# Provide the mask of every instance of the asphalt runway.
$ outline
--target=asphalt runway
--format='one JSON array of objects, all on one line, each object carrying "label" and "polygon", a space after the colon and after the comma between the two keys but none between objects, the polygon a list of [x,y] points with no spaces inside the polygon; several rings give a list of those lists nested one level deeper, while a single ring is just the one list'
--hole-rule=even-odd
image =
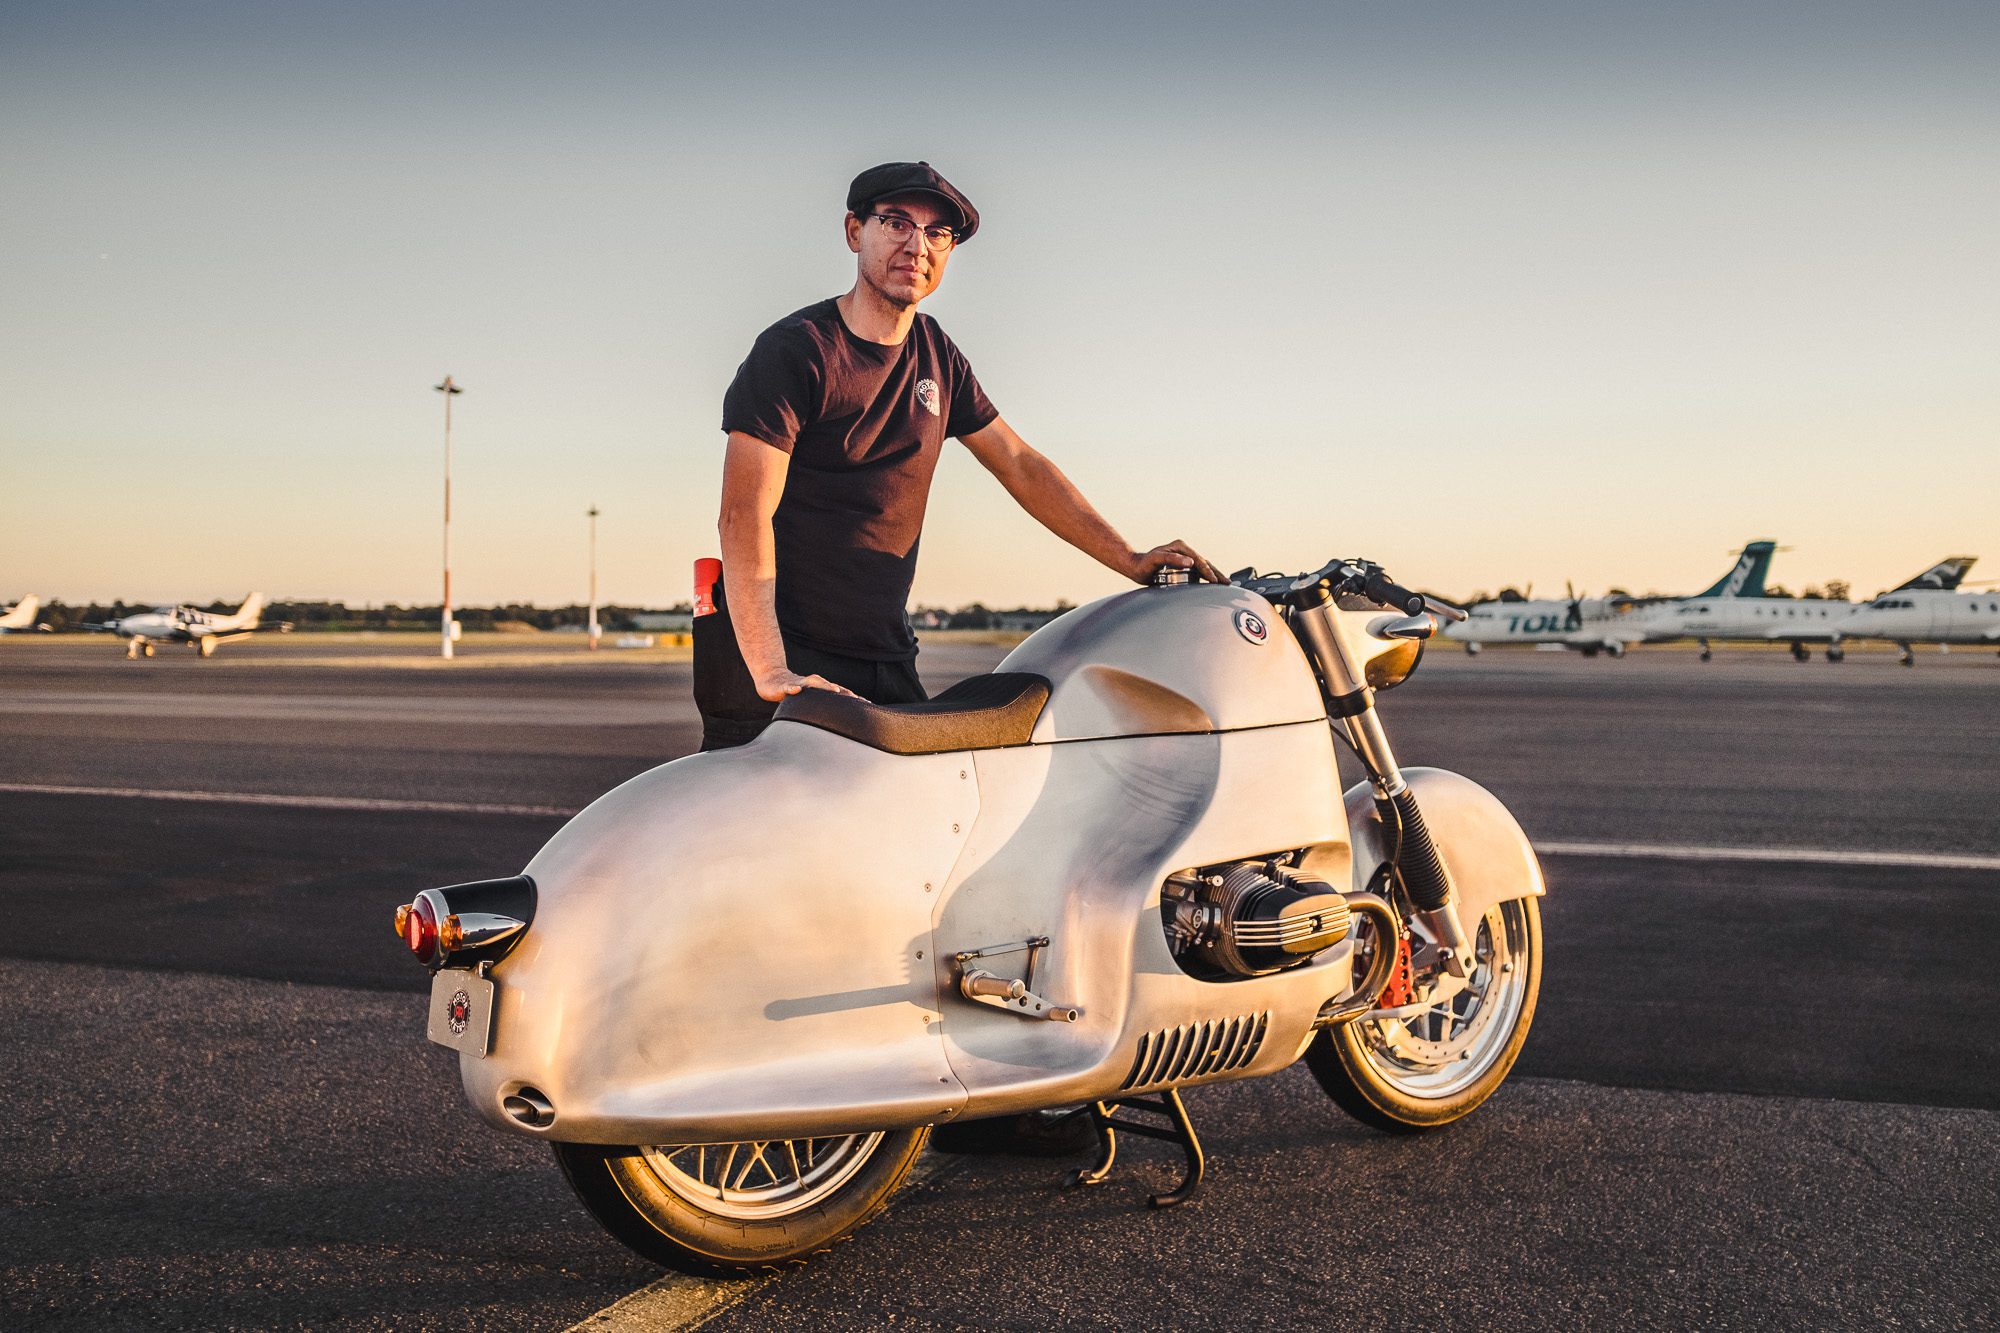
[{"label": "asphalt runway", "polygon": [[[770,1283],[650,1290],[591,1327],[684,1327],[697,1306],[721,1329],[868,1327],[1402,1327],[1417,1321],[1486,1325],[1990,1327],[2000,1292],[2000,1049],[1985,982],[2000,933],[2000,663],[1989,654],[1923,655],[1907,670],[1887,650],[1798,665],[1780,653],[1659,650],[1615,661],[1536,653],[1438,654],[1382,708],[1402,762],[1455,768],[1493,788],[1547,846],[1546,973],[1536,1025],[1514,1079],[1486,1108],[1446,1133],[1392,1141],[1344,1120],[1303,1072],[1189,1092],[1213,1160],[1201,1197],[1169,1215],[1139,1205],[1170,1178],[1164,1149],[1142,1144],[1108,1186],[1079,1194],[1055,1189],[1060,1163],[956,1158],[831,1257]],[[575,806],[696,743],[684,655],[477,642],[448,666],[392,635],[367,643],[300,635],[130,663],[106,640],[0,640],[0,1075],[0,1327],[565,1329],[659,1277],[596,1229],[538,1146],[485,1130],[463,1108],[452,1057],[422,1039],[424,975],[389,932],[389,911],[420,887],[515,872]],[[932,688],[993,665],[1004,647],[931,643],[921,661]]]}]

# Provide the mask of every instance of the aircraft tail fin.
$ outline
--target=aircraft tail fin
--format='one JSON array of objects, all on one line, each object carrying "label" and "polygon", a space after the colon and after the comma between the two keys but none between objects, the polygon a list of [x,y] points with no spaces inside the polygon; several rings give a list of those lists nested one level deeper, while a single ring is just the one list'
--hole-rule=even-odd
[{"label": "aircraft tail fin", "polygon": [[1950,556],[1896,587],[1893,591],[1914,590],[1918,589],[1951,591],[1957,589],[1977,560],[1975,556]]},{"label": "aircraft tail fin", "polygon": [[1766,578],[1776,543],[1769,540],[1757,540],[1749,543],[1743,548],[1731,570],[1713,585],[1694,596],[1701,598],[1743,597],[1759,597],[1764,595]]},{"label": "aircraft tail fin", "polygon": [[233,619],[242,626],[252,626],[258,622],[266,600],[262,593],[252,593],[245,600],[234,615]]},{"label": "aircraft tail fin", "polygon": [[38,596],[30,594],[23,597],[0,616],[0,628],[24,628],[33,625],[41,604]]}]

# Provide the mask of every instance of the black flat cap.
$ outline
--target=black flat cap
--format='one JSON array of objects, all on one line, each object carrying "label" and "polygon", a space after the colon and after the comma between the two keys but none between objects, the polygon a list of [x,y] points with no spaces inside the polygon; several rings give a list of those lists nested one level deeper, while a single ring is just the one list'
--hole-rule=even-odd
[{"label": "black flat cap", "polygon": [[979,227],[979,213],[970,201],[925,161],[885,163],[864,171],[854,179],[847,197],[847,211],[860,216],[874,201],[898,195],[921,193],[934,195],[959,216],[955,226],[959,243],[969,240]]}]

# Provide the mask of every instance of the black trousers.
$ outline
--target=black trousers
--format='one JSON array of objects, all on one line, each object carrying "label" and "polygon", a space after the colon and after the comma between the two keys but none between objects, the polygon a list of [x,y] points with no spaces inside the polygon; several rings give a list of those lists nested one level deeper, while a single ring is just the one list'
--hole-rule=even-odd
[{"label": "black trousers", "polygon": [[[744,663],[719,582],[715,590],[716,612],[693,621],[694,697],[703,725],[703,752],[745,744],[757,737],[773,718],[777,705],[760,697]],[[786,641],[785,649],[788,668],[801,675],[817,674],[876,704],[920,703],[928,698],[912,660],[880,661],[840,655]]]}]

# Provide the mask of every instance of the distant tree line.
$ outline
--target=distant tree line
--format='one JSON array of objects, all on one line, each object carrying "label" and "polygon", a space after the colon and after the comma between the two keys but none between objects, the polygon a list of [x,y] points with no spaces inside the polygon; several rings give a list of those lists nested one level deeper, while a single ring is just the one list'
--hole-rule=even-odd
[{"label": "distant tree line", "polygon": [[[261,612],[265,622],[288,621],[299,631],[437,631],[442,605],[365,604],[357,608],[340,601],[271,601]],[[544,631],[587,626],[590,612],[585,604],[543,608],[526,602],[484,607],[458,607],[453,613],[467,632],[526,627]],[[1053,618],[1073,605],[1064,599],[1052,608],[990,609],[979,602],[955,609],[921,607],[911,614],[918,627],[983,630],[1002,628],[1025,617]],[[119,601],[73,605],[56,600],[44,604],[37,618],[58,632],[85,623],[100,623],[153,610],[159,603]],[[608,633],[634,630],[636,614],[689,614],[691,604],[682,602],[666,607],[607,605],[599,607],[599,623]],[[237,610],[241,599],[197,605],[200,610],[225,614]]]},{"label": "distant tree line", "polygon": [[[440,621],[441,605],[366,604],[357,608],[340,601],[279,601],[267,603],[262,616],[267,621],[289,621],[300,631],[435,631]],[[958,608],[917,607],[910,617],[918,628],[970,630],[1016,629],[1052,618],[1072,608],[1072,602],[1062,598],[1051,608],[990,608],[978,601]],[[588,626],[588,606],[541,607],[525,602],[486,607],[458,607],[454,614],[468,632],[527,627],[545,631]],[[84,623],[99,623],[152,610],[157,603],[117,601],[74,606],[55,599],[43,605],[38,620],[59,631]],[[666,607],[607,605],[599,608],[599,624],[609,633],[635,629],[635,614],[689,614],[690,604],[682,602]],[[1831,580],[1796,593],[1797,598],[1846,600],[1851,586],[1844,580]],[[1525,592],[1508,586],[1495,595],[1480,591],[1464,599],[1431,594],[1461,606],[1493,600],[1508,602],[1529,600]],[[197,609],[218,613],[234,612],[240,601],[204,604]],[[1768,586],[1766,596],[1788,598],[1796,596],[1778,584]],[[1602,595],[1615,597],[1630,595],[1620,588]]]},{"label": "distant tree line", "polygon": [[[1845,580],[1832,579],[1821,585],[1809,585],[1796,595],[1780,584],[1768,584],[1763,595],[1774,598],[1809,600],[1849,600],[1852,586]],[[1504,587],[1497,594],[1479,590],[1466,599],[1444,598],[1463,607],[1487,601],[1511,603],[1533,600],[1527,592],[1511,587]],[[1622,588],[1614,587],[1601,594],[1579,593],[1579,598],[1621,598],[1635,595]],[[1545,594],[1541,600],[1567,600],[1568,593],[1556,595]],[[1654,598],[1672,595],[1649,591],[1639,596]]]}]

